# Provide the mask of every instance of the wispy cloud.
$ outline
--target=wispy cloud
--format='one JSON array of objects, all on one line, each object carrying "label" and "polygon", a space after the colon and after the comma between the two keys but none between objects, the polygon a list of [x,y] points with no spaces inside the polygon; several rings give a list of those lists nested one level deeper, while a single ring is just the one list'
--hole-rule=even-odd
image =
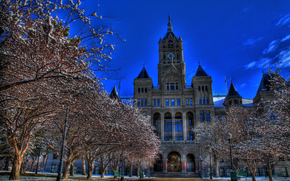
[{"label": "wispy cloud", "polygon": [[265,37],[260,37],[256,39],[251,38],[247,40],[244,42],[243,43],[244,46],[252,46],[253,45],[264,38]]},{"label": "wispy cloud", "polygon": [[276,40],[272,41],[269,45],[263,52],[263,54],[267,54],[276,50],[281,40],[277,39],[279,40]]},{"label": "wispy cloud", "polygon": [[276,25],[278,26],[279,25],[284,25],[290,23],[290,14],[288,14],[286,15],[280,19]]},{"label": "wispy cloud", "polygon": [[238,87],[242,87],[241,88],[246,86],[248,84],[244,83],[242,84]]},{"label": "wispy cloud", "polygon": [[285,37],[280,41],[283,42],[290,39],[290,33],[289,35]]},{"label": "wispy cloud", "polygon": [[252,62],[244,66],[247,70],[248,69],[254,68],[257,62],[255,61]]}]

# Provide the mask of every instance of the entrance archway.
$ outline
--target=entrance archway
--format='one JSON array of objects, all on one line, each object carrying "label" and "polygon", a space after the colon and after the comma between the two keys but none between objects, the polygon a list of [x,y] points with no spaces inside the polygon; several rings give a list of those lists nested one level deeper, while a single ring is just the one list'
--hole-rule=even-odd
[{"label": "entrance archway", "polygon": [[181,168],[181,158],[179,153],[175,152],[171,152],[168,156],[168,171],[171,172],[180,172]]},{"label": "entrance archway", "polygon": [[162,155],[160,154],[158,154],[158,158],[157,158],[155,163],[154,166],[154,171],[157,172],[162,172],[163,169],[162,166],[163,168],[162,163]]},{"label": "entrance archway", "polygon": [[187,162],[187,170],[186,168],[187,172],[194,172],[195,170],[195,159],[193,154],[188,154],[186,158]]}]

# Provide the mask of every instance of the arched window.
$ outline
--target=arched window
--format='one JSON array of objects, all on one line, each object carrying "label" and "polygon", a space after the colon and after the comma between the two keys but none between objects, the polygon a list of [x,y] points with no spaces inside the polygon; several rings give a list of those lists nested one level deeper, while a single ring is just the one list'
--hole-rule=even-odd
[{"label": "arched window", "polygon": [[140,88],[138,88],[138,93],[140,93]]},{"label": "arched window", "polygon": [[204,86],[202,86],[202,91],[204,91]]},{"label": "arched window", "polygon": [[199,104],[202,104],[201,97],[199,97]]},{"label": "arched window", "polygon": [[198,86],[198,90],[200,91],[200,86]]},{"label": "arched window", "polygon": [[142,86],[142,94],[144,90]]},{"label": "arched window", "polygon": [[147,88],[145,88],[145,93],[147,93]]},{"label": "arched window", "polygon": [[205,85],[205,90],[208,91],[207,85],[206,87]]},{"label": "arched window", "polygon": [[205,98],[203,96],[203,104],[205,104]]}]

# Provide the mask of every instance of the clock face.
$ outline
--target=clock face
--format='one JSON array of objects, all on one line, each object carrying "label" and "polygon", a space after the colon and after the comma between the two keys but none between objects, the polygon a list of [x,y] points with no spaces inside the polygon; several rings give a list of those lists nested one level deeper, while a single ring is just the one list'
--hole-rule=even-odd
[{"label": "clock face", "polygon": [[171,60],[174,58],[174,54],[172,53],[170,53],[166,56]]}]

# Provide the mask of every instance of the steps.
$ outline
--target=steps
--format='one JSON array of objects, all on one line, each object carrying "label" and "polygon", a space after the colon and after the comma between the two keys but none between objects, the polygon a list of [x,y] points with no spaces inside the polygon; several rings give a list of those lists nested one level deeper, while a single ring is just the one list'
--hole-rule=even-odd
[{"label": "steps", "polygon": [[194,172],[180,173],[182,172],[169,172],[166,174],[165,174],[161,172],[155,172],[149,176],[156,177],[168,177],[183,178],[199,178],[199,174],[197,174]]}]

